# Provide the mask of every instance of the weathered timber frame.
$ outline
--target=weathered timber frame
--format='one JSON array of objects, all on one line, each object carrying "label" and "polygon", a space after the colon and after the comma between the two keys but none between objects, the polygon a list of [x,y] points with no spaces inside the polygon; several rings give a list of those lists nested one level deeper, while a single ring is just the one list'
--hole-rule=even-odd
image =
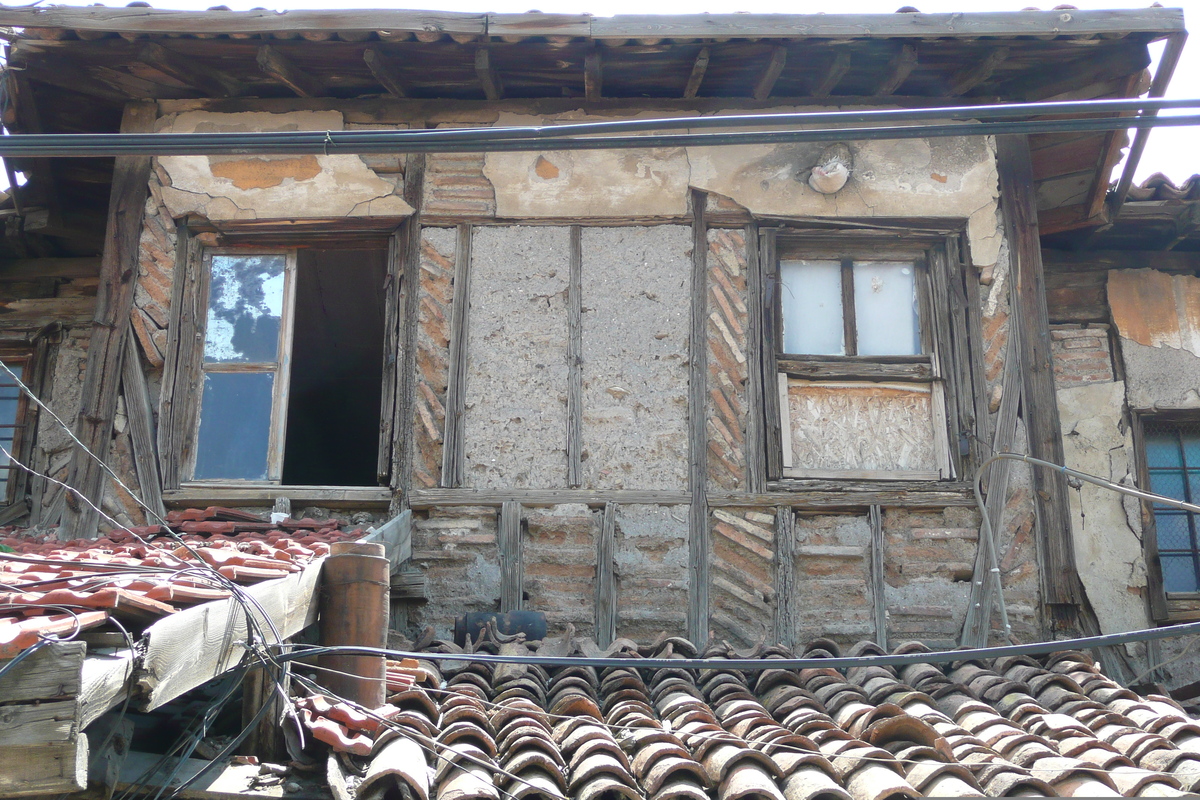
[{"label": "weathered timber frame", "polygon": [[[0,359],[10,367],[17,365],[22,366],[21,379],[38,397],[43,396],[48,359],[49,344],[44,336],[36,335],[32,344],[28,340],[10,341],[0,340]],[[38,406],[30,401],[27,395],[18,389],[13,441],[9,447],[13,457],[22,464],[31,465],[38,418]],[[26,513],[30,507],[26,495],[31,485],[29,473],[10,461],[5,492],[0,493],[0,525],[8,524]],[[38,476],[33,479],[43,485],[45,480]],[[40,490],[37,495],[37,504],[41,501]]]},{"label": "weathered timber frame", "polygon": [[[757,278],[750,286],[756,314],[761,320],[760,368],[751,372],[752,396],[762,400],[753,407],[762,411],[767,479],[776,487],[788,479],[847,479],[873,481],[926,481],[967,479],[981,459],[979,442],[987,441],[987,421],[981,344],[978,273],[967,259],[961,230],[915,222],[884,223],[877,226],[760,227]],[[915,389],[923,385],[930,387],[934,443],[942,463],[936,471],[836,470],[813,471],[790,463],[790,434],[785,410],[787,380],[887,385]],[[861,356],[855,353],[856,330],[850,272],[854,262],[871,259],[913,262],[915,271],[921,350],[917,355]],[[798,355],[783,353],[782,305],[779,263],[787,258],[819,258],[842,262],[843,322],[847,356]]]}]

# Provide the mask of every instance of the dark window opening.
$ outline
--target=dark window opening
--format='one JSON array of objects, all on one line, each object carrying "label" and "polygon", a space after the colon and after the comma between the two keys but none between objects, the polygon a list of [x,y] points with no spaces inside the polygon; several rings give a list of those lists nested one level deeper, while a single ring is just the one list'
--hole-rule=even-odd
[{"label": "dark window opening", "polygon": [[[1190,503],[1200,501],[1200,422],[1171,422],[1155,420],[1146,422],[1144,427],[1146,463],[1152,492]],[[1155,504],[1154,513],[1157,546],[1165,591],[1169,593],[1187,593],[1200,591],[1200,521],[1195,513]]]},{"label": "dark window opening", "polygon": [[381,399],[384,328],[384,285],[387,251],[378,250],[300,250],[297,265],[290,387],[282,480],[285,485],[375,485]]}]

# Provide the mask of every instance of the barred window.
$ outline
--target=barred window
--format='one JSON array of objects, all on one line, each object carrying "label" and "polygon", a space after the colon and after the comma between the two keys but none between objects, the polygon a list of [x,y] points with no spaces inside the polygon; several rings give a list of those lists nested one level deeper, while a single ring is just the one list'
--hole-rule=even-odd
[{"label": "barred window", "polygon": [[[1146,463],[1152,492],[1190,503],[1200,501],[1200,423],[1149,420],[1144,425]],[[1164,590],[1169,593],[1191,593],[1200,591],[1200,549],[1197,514],[1156,504],[1154,514],[1157,544]]]}]

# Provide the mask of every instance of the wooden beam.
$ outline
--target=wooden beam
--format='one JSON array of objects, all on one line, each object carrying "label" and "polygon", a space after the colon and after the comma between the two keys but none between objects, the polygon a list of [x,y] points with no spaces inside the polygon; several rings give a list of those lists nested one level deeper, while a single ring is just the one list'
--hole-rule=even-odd
[{"label": "wooden beam", "polygon": [[617,608],[615,566],[615,535],[617,503],[608,502],[604,505],[601,529],[597,544],[595,611],[596,616],[595,627],[597,644],[602,648],[608,647],[616,637],[617,619]]},{"label": "wooden beam", "polygon": [[403,99],[409,96],[394,61],[383,53],[378,47],[369,46],[363,50],[363,59],[371,73],[387,92],[394,97]]},{"label": "wooden beam", "polygon": [[1112,250],[1068,251],[1043,249],[1042,253],[1044,265],[1047,271],[1060,272],[1079,272],[1106,271],[1112,269],[1131,269],[1150,268],[1165,272],[1186,273],[1200,271],[1200,252],[1188,252],[1148,250]]},{"label": "wooden beam", "polygon": [[787,58],[787,48],[782,45],[776,45],[772,49],[769,59],[762,73],[755,84],[752,94],[755,100],[762,101],[769,97],[786,64]]},{"label": "wooden beam", "polygon": [[[1030,456],[1063,465],[1065,459],[1051,357],[1050,336],[1033,176],[1027,137],[1023,135],[997,136],[997,157],[1003,216],[1013,259],[1011,294],[1013,319],[1010,324],[1020,326],[1020,361],[1023,381],[1022,414],[1026,426]],[[1039,579],[1042,601],[1053,606],[1081,606],[1085,600],[1075,561],[1066,476],[1060,472],[1034,468],[1032,475],[1040,557]]]},{"label": "wooden beam", "polygon": [[589,102],[598,102],[602,97],[602,60],[600,51],[594,47],[585,54],[584,71],[585,99]]},{"label": "wooden beam", "polygon": [[779,393],[777,355],[780,348],[782,329],[779,313],[778,294],[779,290],[777,240],[777,228],[759,228],[759,242],[760,296],[754,299],[758,303],[762,316],[762,334],[761,368],[762,400],[766,457],[766,476],[768,480],[781,478],[783,468],[783,447],[781,426],[782,414],[787,412],[781,409]]},{"label": "wooden beam", "polygon": [[162,497],[162,485],[159,473],[149,392],[135,336],[126,336],[126,352],[122,365],[121,392],[125,399],[133,459],[138,482],[140,499],[149,509],[146,518],[147,524],[155,524],[166,518]]},{"label": "wooden beam", "polygon": [[[1095,177],[1088,198],[1085,203],[1089,217],[1100,213],[1106,203],[1112,172],[1121,159],[1124,148],[1129,143],[1128,130],[1112,130],[1104,134],[1104,144],[1099,158],[1091,166],[1095,171]],[[1144,77],[1141,72],[1129,76],[1118,95],[1120,97],[1138,96],[1138,86]],[[1133,112],[1126,112],[1115,116],[1133,117]]]},{"label": "wooden beam", "polygon": [[582,312],[582,228],[576,225],[570,227],[570,252],[567,320],[568,330],[567,431],[566,441],[567,459],[567,486],[577,488],[583,485],[583,466],[582,462],[583,438],[583,380],[582,376],[583,356]]},{"label": "wooden beam", "polygon": [[5,661],[8,670],[0,678],[0,697],[11,703],[60,699],[77,696],[81,689],[81,673],[87,647],[81,642],[67,641],[50,644],[30,654],[14,667]]},{"label": "wooden beam", "polygon": [[885,76],[879,85],[874,94],[881,97],[892,95],[907,79],[918,63],[918,57],[916,47],[910,44],[904,44],[888,63]]},{"label": "wooden beam", "polygon": [[748,368],[746,429],[745,433],[746,489],[752,493],[762,492],[766,485],[766,427],[764,423],[763,350],[763,276],[759,261],[759,236],[757,223],[745,225],[744,231],[747,263],[747,326],[746,355]]},{"label": "wooden beam", "polygon": [[485,46],[481,46],[476,49],[474,59],[475,71],[487,101],[497,101],[503,97],[503,87],[497,71],[491,62],[489,49]]},{"label": "wooden beam", "polygon": [[885,593],[887,584],[884,577],[885,543],[882,520],[882,508],[878,505],[871,505],[868,510],[868,522],[871,532],[870,561],[870,576],[875,642],[885,651],[889,649],[887,631],[886,600]]},{"label": "wooden beam", "polygon": [[[115,161],[99,286],[75,432],[83,447],[73,451],[67,482],[97,507],[102,499],[107,476],[100,463],[108,458],[124,356],[139,269],[139,246],[151,164],[148,156],[119,156]],[[67,540],[95,536],[97,529],[98,513],[72,496],[58,532],[59,537]],[[127,133],[152,132],[157,110],[153,102],[137,102],[126,105],[120,131]]]},{"label": "wooden beam", "polygon": [[448,379],[446,397],[441,486],[448,489],[460,486],[465,476],[465,442],[463,434],[463,417],[465,405],[467,375],[472,239],[472,226],[462,223],[458,228],[455,256],[448,361]]},{"label": "wooden beam", "polygon": [[1179,244],[1188,238],[1200,228],[1200,204],[1192,203],[1183,206],[1182,211],[1176,219],[1175,230],[1162,245],[1164,251],[1171,251]]},{"label": "wooden beam", "polygon": [[1052,69],[1036,68],[1029,70],[1010,80],[1006,81],[997,88],[996,93],[1015,102],[1043,100],[1076,90],[1085,85],[1123,78],[1142,71],[1151,62],[1145,43],[1121,41],[1106,45],[1081,58],[1056,63]]},{"label": "wooden beam", "polygon": [[197,408],[196,398],[200,389],[198,340],[202,337],[199,332],[207,313],[207,278],[202,263],[202,246],[197,238],[192,237],[185,221],[176,224],[175,260],[172,285],[171,313],[160,393],[157,440],[161,481],[164,490],[179,489],[193,446],[193,425]]},{"label": "wooden beam", "polygon": [[208,66],[196,59],[183,56],[152,42],[145,45],[138,53],[138,60],[181,82],[210,96],[217,97],[236,97],[246,93],[246,87],[241,81],[222,71]]},{"label": "wooden beam", "polygon": [[710,52],[708,47],[702,47],[698,53],[694,61],[682,96],[686,99],[695,98],[703,82],[710,60]]},{"label": "wooden beam", "polygon": [[381,375],[380,431],[378,444],[376,474],[380,484],[389,483],[392,471],[394,430],[397,413],[397,399],[400,383],[396,354],[401,346],[401,296],[403,281],[403,264],[407,248],[407,238],[410,234],[410,226],[403,222],[388,238],[387,270],[383,286],[384,306],[383,360]]},{"label": "wooden beam", "polygon": [[76,741],[19,745],[8,747],[0,747],[0,794],[4,797],[69,794],[87,789],[88,765],[88,749],[86,737],[80,736]]},{"label": "wooden beam", "polygon": [[707,314],[708,240],[704,212],[707,202],[707,193],[694,189],[691,193],[693,220],[689,354],[688,415],[688,486],[692,496],[689,511],[689,605],[687,621],[689,639],[701,648],[707,640],[709,624],[709,510],[706,496],[707,484]]},{"label": "wooden beam", "polygon": [[288,497],[296,507],[312,505],[342,509],[386,509],[393,496],[391,488],[385,487],[280,486],[259,487],[202,484],[163,491],[164,505],[174,508],[205,507],[209,505],[262,507],[270,510],[276,498],[282,495]]},{"label": "wooden beam", "polygon": [[960,96],[965,94],[989,79],[998,67],[1008,58],[1010,48],[1003,46],[992,48],[980,62],[960,69],[951,76],[946,94],[952,97]]},{"label": "wooden beam", "polygon": [[501,505],[498,524],[498,544],[501,582],[500,611],[505,613],[522,609],[523,592],[522,587],[523,580],[521,529],[522,505],[516,501],[506,501]]},{"label": "wooden beam", "polygon": [[393,516],[398,514],[406,507],[415,456],[415,438],[409,433],[415,417],[416,392],[417,348],[419,331],[421,215],[424,193],[426,159],[423,154],[411,153],[406,156],[403,198],[415,211],[403,225],[405,235],[403,240],[401,294],[397,301],[403,304],[398,316],[400,328],[397,344],[399,370],[395,415],[392,434],[394,462],[390,487],[399,494],[399,507],[394,499],[391,510]]},{"label": "wooden beam", "polygon": [[258,49],[256,58],[259,68],[263,73],[284,84],[300,97],[320,97],[326,92],[321,82],[296,66],[288,57],[271,45],[263,45]]},{"label": "wooden beam", "polygon": [[98,278],[100,273],[100,258],[82,257],[80,258],[53,258],[7,259],[0,260],[0,282],[21,282],[35,280],[42,278],[55,278],[67,280]]},{"label": "wooden beam", "polygon": [[820,81],[812,88],[811,95],[815,98],[827,98],[844,76],[851,66],[851,52],[847,49],[840,49],[833,58]]},{"label": "wooden beam", "polygon": [[794,575],[796,546],[795,511],[789,506],[780,506],[775,509],[775,546],[773,556],[773,580],[775,596],[775,606],[773,624],[776,641],[788,647],[796,646],[796,617],[800,610],[797,606],[799,599]]}]

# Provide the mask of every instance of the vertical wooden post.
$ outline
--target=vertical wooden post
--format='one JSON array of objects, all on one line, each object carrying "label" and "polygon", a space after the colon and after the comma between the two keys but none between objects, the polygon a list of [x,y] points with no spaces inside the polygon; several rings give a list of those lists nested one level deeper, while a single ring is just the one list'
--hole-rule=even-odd
[{"label": "vertical wooden post", "polygon": [[448,360],[448,375],[445,408],[441,486],[445,488],[455,488],[461,485],[465,471],[465,454],[462,425],[466,392],[470,295],[471,253],[473,226],[461,223],[457,228]]},{"label": "vertical wooden post", "polygon": [[582,327],[582,228],[576,225],[570,227],[570,269],[568,293],[568,382],[567,405],[567,486],[577,488],[583,484],[582,445],[583,390],[582,383],[583,346]]},{"label": "vertical wooden post", "polygon": [[796,643],[795,638],[796,590],[794,578],[796,537],[795,524],[795,511],[790,507],[782,506],[775,509],[775,532],[774,569],[775,602],[774,629],[777,642],[788,647],[794,647]]},{"label": "vertical wooden post", "polygon": [[881,507],[873,504],[868,511],[868,520],[872,535],[870,573],[872,593],[875,641],[884,651],[888,649],[886,618],[886,606],[884,572],[884,539]]},{"label": "vertical wooden post", "polygon": [[709,625],[709,514],[706,491],[707,477],[707,333],[708,312],[707,267],[708,240],[705,213],[707,194],[693,189],[692,194],[693,229],[691,305],[691,328],[689,340],[689,379],[688,410],[689,445],[689,489],[691,496],[689,519],[689,593],[688,636],[699,647],[707,642]]},{"label": "vertical wooden post", "polygon": [[523,579],[521,529],[522,505],[517,501],[504,501],[501,507],[499,519],[498,543],[501,578],[501,597],[500,609],[502,613],[521,610],[523,597]]},{"label": "vertical wooden post", "polygon": [[[1026,425],[1030,455],[1060,465],[1065,459],[1051,357],[1050,337],[1031,158],[1027,135],[997,136],[997,154],[1003,216],[1013,261],[1011,289],[1013,324],[1021,326],[1020,361],[1023,384],[1021,412]],[[1040,562],[1039,576],[1042,599],[1065,618],[1058,622],[1072,626],[1084,600],[1082,584],[1077,573],[1069,513],[1068,489],[1064,473],[1042,469],[1032,469]]]},{"label": "vertical wooden post", "polygon": [[421,207],[423,200],[426,161],[424,154],[411,153],[406,156],[404,199],[415,209],[414,213],[402,226],[402,254],[400,296],[396,299],[401,302],[397,362],[401,368],[397,380],[397,392],[392,437],[393,466],[390,484],[400,499],[393,498],[392,516],[407,507],[414,454],[414,437],[410,434],[413,422],[416,385],[416,354],[420,293]]},{"label": "vertical wooden post", "polygon": [[[84,446],[74,449],[67,482],[95,505],[100,505],[106,483],[104,469],[96,459],[107,460],[117,402],[124,355],[139,270],[139,246],[151,164],[150,156],[119,156],[115,161],[97,299],[75,432]],[[70,495],[58,535],[61,540],[96,535],[99,517],[94,509]],[[153,102],[131,102],[126,105],[121,125],[121,132],[150,132],[153,128],[158,106]]]},{"label": "vertical wooden post", "polygon": [[759,236],[757,223],[751,223],[744,228],[747,262],[747,328],[746,353],[748,366],[747,397],[748,410],[745,435],[746,488],[749,493],[764,493],[766,486],[766,434],[764,398],[764,382],[762,368],[762,351],[764,340],[764,321],[762,295],[763,278],[759,257]]},{"label": "vertical wooden post", "polygon": [[[320,641],[323,646],[347,646],[386,647],[389,618],[390,563],[382,543],[337,542],[333,544],[323,567],[320,616]],[[386,692],[386,668],[384,656],[341,655],[333,654],[318,657],[319,666],[338,672],[322,672],[318,679],[335,694],[372,709],[384,705]]]},{"label": "vertical wooden post", "polygon": [[269,706],[244,743],[244,750],[265,761],[277,761],[285,754],[279,725],[280,707],[280,698],[267,667],[260,666],[249,670],[243,680],[242,727],[250,725],[263,706]]},{"label": "vertical wooden post", "polygon": [[617,504],[610,501],[605,504],[601,530],[597,543],[596,587],[595,604],[596,621],[595,626],[597,644],[603,648],[609,647],[616,636],[616,595],[614,550],[615,552],[615,517]]}]

